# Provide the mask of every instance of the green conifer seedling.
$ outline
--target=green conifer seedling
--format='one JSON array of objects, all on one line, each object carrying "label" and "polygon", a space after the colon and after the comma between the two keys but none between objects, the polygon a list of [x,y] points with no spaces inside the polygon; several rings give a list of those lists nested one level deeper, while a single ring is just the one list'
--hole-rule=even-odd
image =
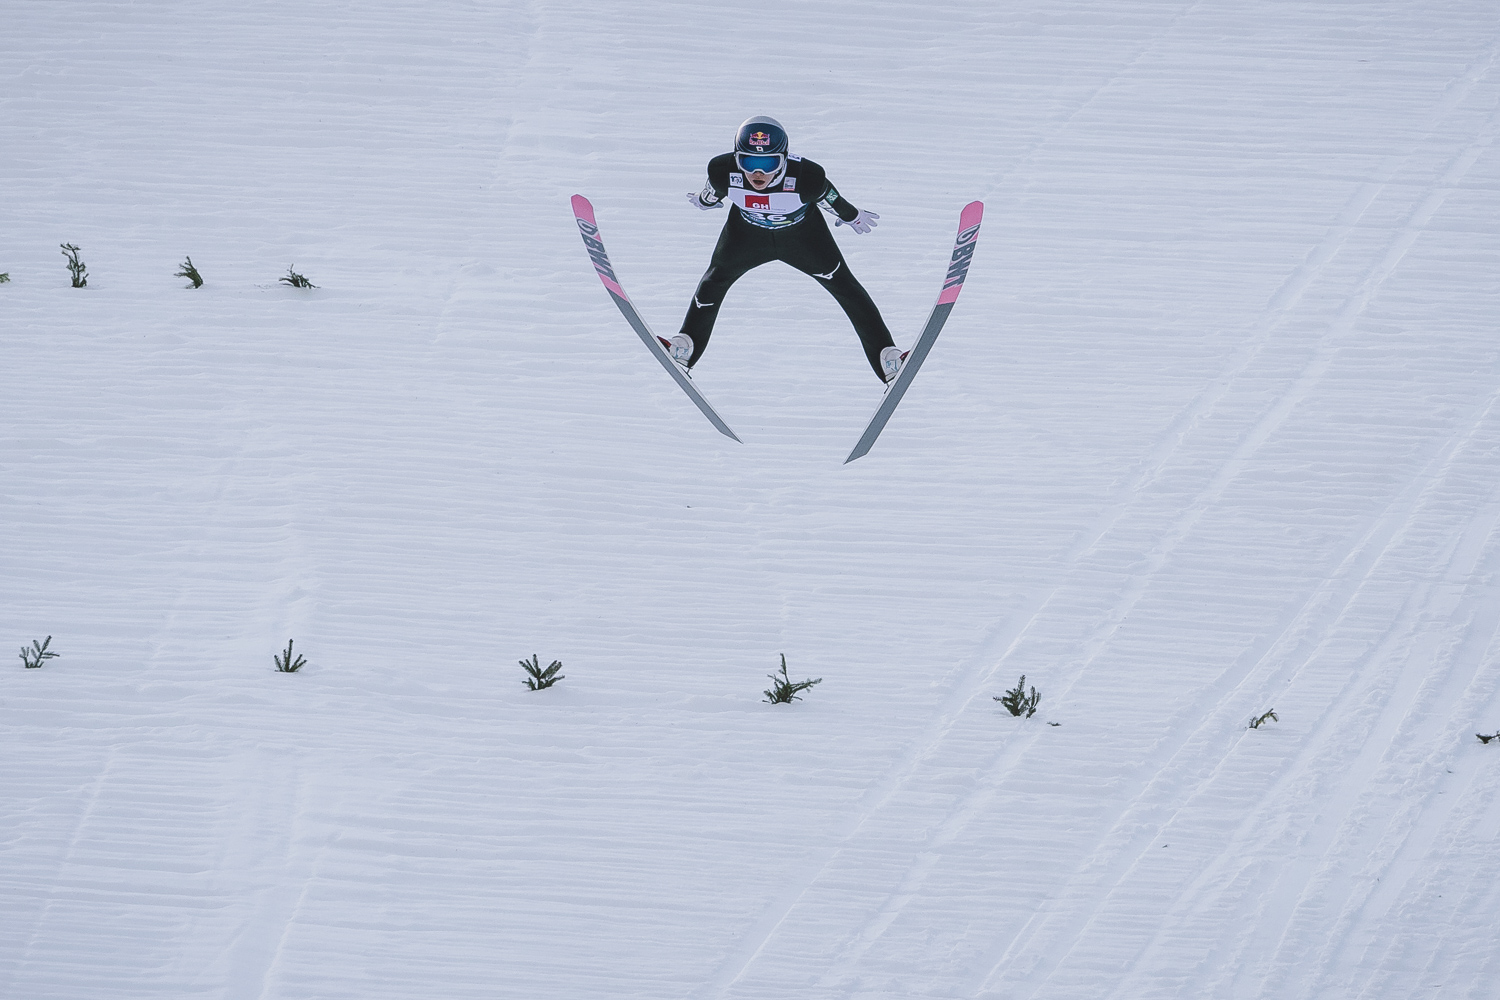
[{"label": "green conifer seedling", "polygon": [[312,283],[304,276],[294,270],[294,265],[289,266],[287,275],[280,278],[279,281],[297,288],[307,288],[309,289],[319,287]]},{"label": "green conifer seedling", "polygon": [[40,668],[46,660],[58,657],[60,654],[48,650],[52,636],[48,635],[45,641],[39,643],[34,639],[30,648],[23,646],[19,655],[23,662],[23,666],[29,669]]},{"label": "green conifer seedling", "polygon": [[1268,721],[1280,721],[1274,710],[1269,710],[1257,717],[1252,718],[1249,723],[1249,729],[1257,729]]},{"label": "green conifer seedling", "polygon": [[191,260],[190,255],[181,266],[175,276],[186,278],[192,282],[192,287],[196,289],[201,287],[203,283],[203,279]]},{"label": "green conifer seedling", "polygon": [[538,654],[534,654],[530,660],[523,659],[518,661],[529,676],[522,682],[532,691],[542,690],[550,687],[566,676],[559,673],[563,666],[562,661],[554,660],[546,669],[540,666]]},{"label": "green conifer seedling", "polygon": [[304,657],[299,654],[293,660],[293,640],[289,639],[287,648],[282,655],[273,654],[273,661],[278,672],[296,672],[302,668],[306,662]]},{"label": "green conifer seedling", "polygon": [[781,662],[780,677],[776,674],[767,675],[773,682],[773,687],[763,692],[769,704],[783,704],[798,700],[800,692],[804,691],[821,682],[822,678],[804,680],[797,682],[790,682],[784,652],[780,657]]},{"label": "green conifer seedling", "polygon": [[1013,716],[1030,718],[1034,714],[1039,703],[1040,697],[1035,686],[1031,687],[1029,695],[1025,691],[1025,675],[1022,674],[1016,687],[1007,691],[1004,696],[993,696],[993,700],[1000,702]]},{"label": "green conifer seedling", "polygon": [[68,259],[67,267],[70,272],[73,288],[82,288],[87,286],[87,267],[79,258],[80,247],[66,243],[60,245],[64,256]]}]

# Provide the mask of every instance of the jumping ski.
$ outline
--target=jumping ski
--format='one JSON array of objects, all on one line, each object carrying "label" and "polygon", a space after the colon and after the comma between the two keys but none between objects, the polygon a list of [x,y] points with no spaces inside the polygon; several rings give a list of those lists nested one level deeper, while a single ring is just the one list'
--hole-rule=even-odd
[{"label": "jumping ski", "polygon": [[911,349],[897,376],[889,385],[882,400],[858,442],[845,460],[845,465],[867,454],[894,412],[931,349],[958,297],[967,274],[977,242],[983,214],[983,204],[977,200],[965,206],[961,213],[958,232],[940,294],[919,337]]},{"label": "jumping ski", "polygon": [[668,355],[661,340],[654,334],[639,314],[619,283],[600,236],[593,207],[583,195],[573,195],[572,202],[575,220],[590,258],[605,288],[632,328],[659,362],[711,423],[723,434],[737,442],[741,441],[692,382],[683,368]]}]

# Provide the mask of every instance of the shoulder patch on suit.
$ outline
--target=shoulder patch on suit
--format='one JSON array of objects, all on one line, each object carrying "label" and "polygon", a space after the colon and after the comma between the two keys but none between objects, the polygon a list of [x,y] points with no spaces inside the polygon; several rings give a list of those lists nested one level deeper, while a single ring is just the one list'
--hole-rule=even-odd
[{"label": "shoulder patch on suit", "polygon": [[791,192],[796,190],[797,177],[793,176],[788,176],[784,179],[782,187],[786,191]]},{"label": "shoulder patch on suit", "polygon": [[743,186],[743,174],[736,172],[731,172],[729,175],[729,183],[731,187],[742,188]]}]

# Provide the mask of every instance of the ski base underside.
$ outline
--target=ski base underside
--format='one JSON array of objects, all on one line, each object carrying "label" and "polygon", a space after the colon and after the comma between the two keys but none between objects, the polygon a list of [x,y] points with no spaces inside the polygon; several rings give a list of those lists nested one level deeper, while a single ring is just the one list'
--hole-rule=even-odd
[{"label": "ski base underside", "polygon": [[983,213],[983,203],[976,201],[966,205],[961,214],[958,234],[941,291],[923,329],[896,378],[889,386],[861,436],[843,464],[848,464],[868,453],[892,416],[925,360],[952,310],[967,274],[977,241]]},{"label": "ski base underside", "polygon": [[683,368],[670,358],[659,340],[640,315],[619,283],[600,237],[593,207],[585,197],[576,194],[572,199],[575,220],[591,260],[608,293],[629,324],[653,355],[683,391],[717,430],[737,442],[741,440],[692,382]]}]

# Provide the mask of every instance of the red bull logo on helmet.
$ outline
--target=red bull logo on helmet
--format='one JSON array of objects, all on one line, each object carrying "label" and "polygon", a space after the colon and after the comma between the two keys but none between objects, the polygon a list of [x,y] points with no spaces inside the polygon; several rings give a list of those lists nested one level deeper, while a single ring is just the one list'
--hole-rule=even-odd
[{"label": "red bull logo on helmet", "polygon": [[770,135],[762,131],[758,131],[751,134],[747,141],[749,145],[760,147],[765,147],[771,145],[772,141]]}]

